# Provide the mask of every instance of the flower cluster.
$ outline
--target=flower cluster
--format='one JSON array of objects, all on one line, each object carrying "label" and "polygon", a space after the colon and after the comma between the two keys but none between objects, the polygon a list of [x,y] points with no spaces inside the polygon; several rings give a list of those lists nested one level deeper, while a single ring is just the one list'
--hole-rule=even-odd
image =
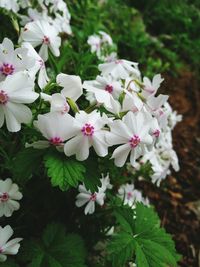
[{"label": "flower cluster", "polygon": [[[151,81],[148,77],[143,77],[138,67],[138,63],[123,59],[117,59],[116,53],[111,53],[113,42],[110,36],[101,30],[98,35],[88,37],[88,43],[91,47],[91,52],[96,53],[98,58],[104,62],[98,66],[99,74],[94,80],[82,81],[80,76],[60,73],[50,80],[47,73],[45,64],[48,65],[49,55],[59,57],[60,53],[61,41],[60,33],[71,34],[70,21],[70,16],[65,1],[39,0],[36,7],[32,8],[29,1],[0,1],[0,6],[14,12],[24,9],[19,15],[22,27],[20,34],[18,47],[16,49],[11,41],[6,37],[0,45],[0,129],[5,124],[9,132],[20,132],[22,123],[34,128],[41,134],[33,137],[30,143],[26,143],[26,147],[32,147],[38,149],[55,148],[67,158],[75,156],[78,161],[86,161],[91,153],[96,153],[98,157],[111,157],[117,167],[129,166],[128,170],[132,172],[140,169],[143,164],[150,163],[153,173],[151,177],[153,183],[159,185],[169,172],[170,165],[178,172],[178,159],[172,145],[172,131],[176,123],[181,120],[181,116],[173,112],[168,102],[168,96],[157,92],[163,80],[160,74],[156,74]],[[79,185],[75,204],[78,208],[85,205],[85,214],[92,214],[95,210],[95,203],[103,207],[106,197],[106,190],[112,189],[109,176],[101,177],[101,185],[96,192],[92,192],[86,188],[85,184]],[[14,211],[19,209],[19,201],[22,197],[17,185],[12,183],[11,178],[4,181],[0,180],[0,216],[10,217]],[[132,182],[118,186],[115,195],[121,199],[124,204],[134,208],[136,202],[149,203],[135,187]],[[9,225],[4,228],[0,227],[0,260],[5,261],[7,254],[17,254],[19,247],[19,238],[8,241],[13,232]],[[87,109],[81,109],[81,101],[89,102]]]},{"label": "flower cluster", "polygon": [[[9,217],[13,214],[12,213],[20,208],[20,205],[18,201],[22,198],[22,195],[18,187],[15,183],[12,183],[12,179],[8,178],[4,181],[0,179],[0,217],[4,216]],[[7,255],[13,255],[17,254],[20,246],[19,242],[23,239],[21,238],[16,238],[9,241],[8,241],[13,234],[13,231],[9,224],[3,228],[3,227],[0,226],[0,262],[2,262],[6,260],[7,259]]]},{"label": "flower cluster", "polygon": [[87,43],[89,44],[92,53],[96,53],[97,56],[100,60],[109,62],[114,60],[117,59],[117,55],[115,51],[115,45],[110,35],[109,35],[103,31],[99,31],[99,33],[98,34],[94,34],[88,37]]}]

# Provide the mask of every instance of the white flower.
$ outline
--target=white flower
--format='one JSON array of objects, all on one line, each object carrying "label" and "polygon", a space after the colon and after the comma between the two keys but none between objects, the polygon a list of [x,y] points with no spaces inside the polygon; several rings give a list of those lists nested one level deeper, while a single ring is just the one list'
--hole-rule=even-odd
[{"label": "white flower", "polygon": [[20,48],[14,49],[14,45],[13,45],[12,41],[5,37],[3,41],[0,45],[0,80],[4,80],[7,76],[10,76],[20,71],[24,71],[29,69],[33,66],[34,62],[33,58],[28,55],[28,50],[25,48]]},{"label": "white flower", "polygon": [[78,189],[80,193],[78,194],[76,198],[77,198],[76,203],[75,203],[77,207],[80,207],[86,204],[87,202],[87,204],[84,211],[85,215],[94,213],[95,209],[95,202],[101,206],[104,204],[105,193],[101,191],[93,193],[91,193],[91,191],[86,189],[84,183],[83,185],[79,185],[79,187]]},{"label": "white flower", "polygon": [[101,34],[102,43],[106,43],[111,46],[113,43],[111,36],[103,31],[99,31],[100,36]]},{"label": "white flower", "polygon": [[118,191],[118,195],[123,201],[124,205],[129,205],[130,207],[134,207],[134,204],[137,202],[141,202],[145,204],[147,202],[146,199],[143,198],[141,192],[134,188],[134,184],[130,184],[126,183],[128,184],[121,185]]},{"label": "white flower", "polygon": [[0,181],[0,217],[4,216],[9,217],[11,216],[14,211],[19,209],[20,207],[20,206],[17,200],[19,200],[22,198],[22,194],[19,191],[19,190],[18,186],[14,183],[11,182],[13,181],[9,178],[8,177],[5,181],[1,180]]},{"label": "white flower", "polygon": [[118,101],[115,100],[118,100],[120,94],[123,90],[120,83],[117,81],[113,80],[111,76],[106,77],[98,76],[97,76],[96,80],[92,81],[85,81],[83,84],[83,88],[87,90],[87,92],[89,92],[93,93],[94,97],[99,104],[103,104],[109,111],[117,114],[120,110],[120,105]]},{"label": "white flower", "polygon": [[34,83],[28,76],[29,75],[21,72],[19,72],[11,76],[9,76],[2,82],[0,82],[0,128],[4,123],[4,119],[6,120],[6,124],[9,131],[14,132],[18,132],[21,128],[21,123],[30,123],[32,116],[31,110],[24,104],[33,103],[38,97],[40,95],[33,91]]},{"label": "white flower", "polygon": [[149,78],[145,77],[143,78],[143,82],[144,86],[142,91],[142,95],[145,99],[146,98],[150,95],[155,95],[157,91],[160,86],[160,85],[164,79],[163,78],[162,79],[160,74],[156,74],[153,78],[152,83]]},{"label": "white flower", "polygon": [[100,179],[101,183],[101,187],[99,187],[99,191],[105,192],[107,189],[112,189],[113,187],[113,185],[111,185],[109,176],[109,172],[105,177],[102,173],[102,178]]},{"label": "white flower", "polygon": [[83,161],[87,159],[89,155],[89,150],[92,145],[97,154],[102,157],[106,156],[108,152],[108,146],[105,140],[105,130],[102,129],[107,122],[109,120],[105,117],[101,117],[97,111],[94,111],[89,114],[83,111],[79,111],[81,112],[76,114],[73,125],[70,126],[75,131],[74,137],[67,142],[64,147],[64,151],[67,156],[76,155],[77,160]]},{"label": "white flower", "polygon": [[57,93],[50,95],[44,94],[46,93],[41,93],[41,98],[45,100],[46,101],[50,102],[51,105],[50,110],[52,112],[60,112],[61,114],[68,113],[70,109],[70,107],[68,103],[67,104],[66,96],[65,96],[61,93]]},{"label": "white flower", "polygon": [[39,54],[43,59],[45,62],[48,58],[48,48],[49,48],[54,56],[58,57],[60,54],[59,48],[61,44],[61,39],[58,35],[58,33],[56,29],[47,22],[43,20],[38,20],[36,21],[27,23],[24,28],[21,35],[21,39],[26,42],[28,42],[34,47],[41,45],[40,49]]},{"label": "white flower", "polygon": [[5,8],[5,9],[13,11],[15,13],[17,13],[19,10],[19,6],[17,2],[19,1],[15,0],[0,0],[0,7]]},{"label": "white flower", "polygon": [[92,53],[96,52],[97,56],[100,57],[101,53],[101,41],[100,36],[96,35],[91,35],[90,37],[89,35],[87,42],[90,46],[91,47],[91,51]]},{"label": "white flower", "polygon": [[140,73],[137,67],[138,65],[138,63],[122,59],[119,59],[112,62],[100,64],[99,66],[99,70],[101,71],[103,76],[110,74],[116,79],[126,79],[129,75],[133,75],[137,77],[140,76]]},{"label": "white flower", "polygon": [[57,75],[56,80],[56,81],[59,85],[59,86],[63,87],[62,91],[61,92],[64,96],[72,99],[75,101],[83,94],[82,83],[80,77],[75,75],[71,75],[60,73],[62,74]]},{"label": "white flower", "polygon": [[35,50],[31,44],[26,42],[24,42],[23,44],[22,42],[22,47],[23,47],[29,50],[28,51],[27,55],[35,60],[33,67],[28,70],[29,75],[34,79],[35,79],[35,75],[39,72],[38,77],[38,84],[41,89],[43,89],[46,85],[48,83],[49,79],[47,75],[47,74],[44,61],[43,60]]},{"label": "white flower", "polygon": [[106,139],[109,145],[113,145],[122,144],[122,145],[115,149],[112,156],[114,160],[116,166],[121,167],[124,165],[130,152],[130,163],[134,166],[136,159],[145,154],[147,150],[147,146],[151,144],[153,140],[149,133],[150,129],[150,123],[147,119],[146,113],[141,111],[136,114],[135,113],[129,112],[124,116],[122,120],[116,120],[112,122],[114,123],[109,124],[110,132],[106,134]]},{"label": "white flower", "polygon": [[20,246],[19,242],[23,239],[21,238],[16,238],[9,241],[8,241],[13,234],[13,231],[9,224],[8,225],[4,227],[4,228],[0,226],[0,262],[2,262],[6,261],[7,257],[7,255],[15,255],[17,254],[20,247]]},{"label": "white flower", "polygon": [[38,149],[49,147],[47,146],[53,145],[59,148],[60,148],[64,146],[64,142],[73,136],[74,134],[73,128],[71,126],[73,123],[73,117],[70,116],[72,115],[66,114],[62,114],[58,112],[52,112],[42,115],[38,115],[38,120],[34,121],[34,125],[42,134],[48,141],[37,141],[31,144],[31,145],[27,144],[26,147],[28,147],[32,146],[35,148],[40,148]]}]

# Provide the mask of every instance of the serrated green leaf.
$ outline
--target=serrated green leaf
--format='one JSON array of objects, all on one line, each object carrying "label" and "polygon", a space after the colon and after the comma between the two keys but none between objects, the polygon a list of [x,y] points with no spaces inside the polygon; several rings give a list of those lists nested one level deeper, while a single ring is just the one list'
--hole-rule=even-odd
[{"label": "serrated green leaf", "polygon": [[134,245],[134,241],[131,235],[127,233],[123,232],[122,232],[114,236],[114,237],[112,241],[108,246],[108,250],[111,256],[112,266],[115,267],[121,267],[129,260],[131,260],[133,253]]},{"label": "serrated green leaf", "polygon": [[66,235],[64,226],[60,224],[54,224],[54,223],[47,226],[43,233],[41,240],[33,240],[26,244],[26,249],[29,250],[24,252],[27,254],[26,258],[29,262],[28,267],[76,267],[86,267],[85,263],[86,254],[85,247],[83,241],[79,235],[75,234],[68,234]]},{"label": "serrated green leaf", "polygon": [[100,179],[101,177],[97,170],[98,170],[98,163],[97,158],[93,157],[90,157],[90,158],[86,160],[84,164],[85,164],[86,171],[84,181],[84,185],[85,183],[86,188],[92,192],[97,192],[98,190],[98,186],[102,186],[101,185]]},{"label": "serrated green leaf", "polygon": [[[135,260],[138,267],[166,267],[168,266],[173,267],[177,266],[177,262],[179,259],[175,249],[174,243],[170,235],[166,233],[164,229],[160,227],[160,222],[159,218],[155,212],[152,207],[147,207],[140,203],[137,203],[135,211],[128,207],[123,207],[115,209],[114,213],[116,217],[117,221],[121,226],[121,230],[117,236],[117,242],[116,237],[111,241],[111,245],[108,246],[108,251],[111,258],[114,267],[116,262],[120,267],[123,267],[127,260],[130,260],[129,255],[135,255],[135,258],[132,258],[133,262]],[[128,245],[121,245],[119,244],[130,244]],[[129,251],[131,247],[132,251]],[[121,263],[121,266],[118,264]]]},{"label": "serrated green leaf", "polygon": [[65,157],[64,155],[57,153],[50,153],[44,156],[45,167],[47,168],[47,173],[48,175],[51,179],[52,186],[59,186],[60,189],[64,191],[68,189],[69,187],[70,186],[77,187],[78,183],[84,180],[85,167],[79,162],[73,159]]}]

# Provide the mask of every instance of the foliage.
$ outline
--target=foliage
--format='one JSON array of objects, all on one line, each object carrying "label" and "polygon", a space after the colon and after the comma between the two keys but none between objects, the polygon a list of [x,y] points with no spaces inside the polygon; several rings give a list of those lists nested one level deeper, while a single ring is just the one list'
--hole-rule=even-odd
[{"label": "foliage", "polygon": [[120,230],[113,238],[110,244],[108,244],[108,248],[109,256],[112,262],[113,266],[119,267],[124,266],[127,261],[135,257],[135,261],[138,267],[152,267],[156,266],[160,267],[169,265],[172,266],[177,266],[177,261],[179,257],[176,253],[175,247],[170,235],[165,232],[164,228],[161,228],[159,219],[157,215],[152,208],[145,207],[143,204],[138,203],[134,212],[130,207],[118,208],[115,211],[115,216],[120,226]]}]

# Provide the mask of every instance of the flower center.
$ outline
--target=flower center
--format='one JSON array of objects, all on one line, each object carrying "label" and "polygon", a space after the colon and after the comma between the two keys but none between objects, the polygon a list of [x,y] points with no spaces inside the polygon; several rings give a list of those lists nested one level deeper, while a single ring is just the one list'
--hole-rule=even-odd
[{"label": "flower center", "polygon": [[3,64],[0,68],[0,72],[5,76],[12,75],[14,71],[15,70],[13,65],[12,64],[4,63]]},{"label": "flower center", "polygon": [[8,96],[4,90],[0,90],[0,104],[6,104],[8,101]]},{"label": "flower center", "polygon": [[3,193],[0,195],[0,202],[7,202],[9,200],[9,196],[7,192]]},{"label": "flower center", "polygon": [[81,130],[84,136],[92,136],[94,133],[94,127],[90,124],[86,123],[82,128]]},{"label": "flower center", "polygon": [[160,131],[158,129],[154,131],[153,134],[154,136],[158,138],[160,135]]},{"label": "flower center", "polygon": [[129,141],[131,147],[133,148],[137,147],[141,140],[140,139],[138,135],[133,135],[133,136]]},{"label": "flower center", "polygon": [[90,201],[96,201],[96,196],[97,198],[96,193],[92,193],[94,194],[91,194],[90,199]]},{"label": "flower center", "polygon": [[110,95],[113,91],[113,86],[111,85],[106,85],[105,90],[106,91],[110,93]]},{"label": "flower center", "polygon": [[43,38],[43,43],[47,45],[51,44],[50,43],[49,37],[45,36]]},{"label": "flower center", "polygon": [[115,64],[120,64],[124,61],[121,60],[115,60]]},{"label": "flower center", "polygon": [[59,137],[53,137],[55,138],[51,138],[49,141],[51,145],[57,146],[62,144],[63,142],[61,138]]},{"label": "flower center", "polygon": [[127,194],[127,198],[129,201],[132,197],[132,192],[128,192]]}]

